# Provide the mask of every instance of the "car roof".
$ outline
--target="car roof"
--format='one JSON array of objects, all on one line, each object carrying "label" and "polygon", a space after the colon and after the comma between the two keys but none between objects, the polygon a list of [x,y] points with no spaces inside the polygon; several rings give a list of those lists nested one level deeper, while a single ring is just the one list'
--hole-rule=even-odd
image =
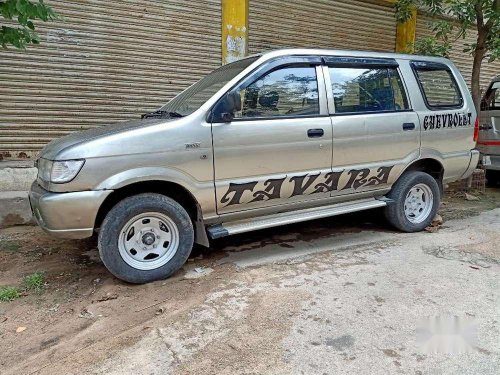
[{"label": "car roof", "polygon": [[448,59],[443,57],[438,57],[418,55],[384,52],[363,51],[355,50],[320,49],[306,48],[288,48],[284,49],[279,49],[267,51],[250,56],[248,57],[263,57],[267,60],[272,58],[297,55],[318,56],[330,56],[353,57],[361,57],[386,58],[410,60],[418,60],[423,61],[447,63],[452,62]]}]

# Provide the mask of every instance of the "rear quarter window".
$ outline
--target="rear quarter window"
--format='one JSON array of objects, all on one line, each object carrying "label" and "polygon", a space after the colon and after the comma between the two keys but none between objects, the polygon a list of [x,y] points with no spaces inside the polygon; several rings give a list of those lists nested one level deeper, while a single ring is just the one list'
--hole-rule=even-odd
[{"label": "rear quarter window", "polygon": [[463,99],[457,83],[452,73],[446,65],[442,64],[432,64],[428,66],[424,63],[414,63],[413,67],[423,95],[428,107],[437,109],[442,108],[457,108],[461,107],[463,103]]}]

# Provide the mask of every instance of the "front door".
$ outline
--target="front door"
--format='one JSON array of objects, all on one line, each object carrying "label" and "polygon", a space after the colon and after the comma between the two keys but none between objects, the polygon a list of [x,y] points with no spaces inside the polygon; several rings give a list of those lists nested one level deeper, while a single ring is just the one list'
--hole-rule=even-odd
[{"label": "front door", "polygon": [[241,110],[234,113],[234,119],[230,122],[212,124],[217,212],[221,214],[280,205],[298,203],[308,200],[328,197],[328,189],[321,185],[321,177],[331,172],[332,136],[331,122],[328,116],[325,89],[319,60],[315,63],[308,61],[301,62],[295,57],[292,64],[275,65],[248,78],[235,90],[240,93],[242,103]]},{"label": "front door", "polygon": [[396,61],[391,59],[344,59],[326,58],[328,65],[324,70],[330,102],[333,102],[331,116],[333,127],[333,147],[332,172],[336,182],[331,194],[332,196],[373,191],[376,196],[376,191],[386,189],[393,183],[404,167],[419,156],[420,144],[420,126],[417,114],[410,109],[408,98]]}]

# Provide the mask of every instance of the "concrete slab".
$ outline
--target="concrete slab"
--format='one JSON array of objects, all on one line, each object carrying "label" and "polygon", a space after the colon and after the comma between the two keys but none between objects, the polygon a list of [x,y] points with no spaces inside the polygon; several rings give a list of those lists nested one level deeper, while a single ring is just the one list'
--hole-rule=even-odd
[{"label": "concrete slab", "polygon": [[36,178],[37,174],[37,169],[33,167],[32,163],[28,164],[24,164],[12,165],[12,163],[7,164],[3,161],[0,165],[0,192],[24,191],[28,191],[32,183]]},{"label": "concrete slab", "polygon": [[384,241],[389,241],[399,235],[399,233],[382,233],[369,231],[359,233],[355,233],[349,236],[345,236],[339,235],[334,238],[330,237],[320,238],[314,241],[306,241],[294,240],[292,245],[284,247],[282,243],[271,244],[263,248],[257,248],[241,252],[230,252],[227,257],[223,258],[216,263],[220,264],[232,263],[241,268],[251,267],[260,265],[294,261],[298,262],[303,261],[310,255],[323,252],[330,251],[334,252],[343,251],[347,248],[356,248],[369,245],[378,246],[377,248],[383,248],[387,246]]},{"label": "concrete slab", "polygon": [[26,191],[0,191],[0,228],[5,228],[10,226],[30,224],[33,223],[33,220],[29,203],[28,192]]}]

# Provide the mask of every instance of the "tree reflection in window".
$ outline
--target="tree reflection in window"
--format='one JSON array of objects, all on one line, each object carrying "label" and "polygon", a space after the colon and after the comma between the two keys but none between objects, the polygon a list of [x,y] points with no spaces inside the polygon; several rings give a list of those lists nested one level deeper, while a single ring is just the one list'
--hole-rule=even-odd
[{"label": "tree reflection in window", "polygon": [[335,108],[335,113],[354,113],[403,110],[408,108],[407,100],[401,80],[396,69],[379,68],[375,69],[363,68],[355,68],[333,67],[328,70],[330,71]]},{"label": "tree reflection in window", "polygon": [[300,116],[309,116],[319,114],[318,88],[315,67],[287,67],[275,70],[262,76],[240,92],[243,103],[241,113],[236,113],[236,117],[245,118],[262,118],[277,117]]}]

